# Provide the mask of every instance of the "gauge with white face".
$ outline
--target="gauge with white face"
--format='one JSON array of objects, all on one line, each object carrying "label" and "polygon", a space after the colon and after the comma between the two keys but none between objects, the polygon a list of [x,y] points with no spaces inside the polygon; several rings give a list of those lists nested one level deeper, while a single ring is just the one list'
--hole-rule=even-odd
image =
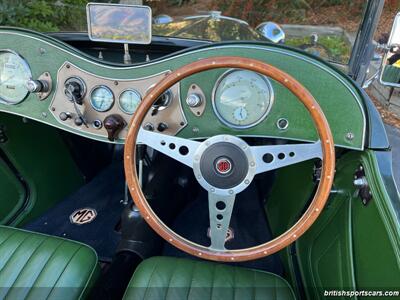
[{"label": "gauge with white face", "polygon": [[273,90],[270,82],[266,77],[254,72],[245,70],[231,70],[221,76],[214,90],[213,101],[213,107],[216,114],[223,123],[234,128],[248,128],[256,125],[265,119],[271,107],[273,100]]},{"label": "gauge with white face", "polygon": [[132,114],[135,112],[141,101],[141,96],[139,92],[135,90],[131,89],[127,89],[129,90],[126,90],[120,95],[119,100],[119,105],[122,111],[123,111],[128,114]]},{"label": "gauge with white face", "polygon": [[92,90],[90,97],[90,101],[91,105],[96,111],[103,112],[108,111],[113,106],[114,102],[114,97],[113,93],[108,87],[104,86],[98,86]]},{"label": "gauge with white face", "polygon": [[27,81],[31,79],[31,71],[27,63],[22,57],[15,53],[8,51],[0,51],[0,101],[10,104],[16,104],[24,100],[28,93],[26,86]]}]

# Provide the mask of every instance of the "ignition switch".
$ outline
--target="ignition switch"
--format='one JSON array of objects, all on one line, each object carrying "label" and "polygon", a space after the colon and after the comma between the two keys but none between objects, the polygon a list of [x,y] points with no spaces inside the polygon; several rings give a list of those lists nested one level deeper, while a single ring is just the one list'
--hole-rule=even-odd
[{"label": "ignition switch", "polygon": [[70,77],[65,81],[64,88],[64,92],[69,101],[73,101],[80,105],[82,104],[82,101],[86,93],[86,86],[83,80],[77,77]]}]

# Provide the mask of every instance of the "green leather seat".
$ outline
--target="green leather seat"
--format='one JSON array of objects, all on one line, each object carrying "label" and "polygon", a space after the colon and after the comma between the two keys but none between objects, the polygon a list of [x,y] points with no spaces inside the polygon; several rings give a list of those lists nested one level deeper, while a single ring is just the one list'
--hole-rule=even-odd
[{"label": "green leather seat", "polygon": [[288,283],[282,278],[274,274],[260,271],[209,262],[167,257],[153,257],[142,262],[136,270],[131,280],[124,296],[124,300],[130,299],[135,300],[181,300],[185,299],[196,300],[202,300],[207,299],[214,300],[235,299],[239,300],[256,299],[264,300],[273,299],[283,300],[284,299],[295,299],[294,293]]},{"label": "green leather seat", "polygon": [[99,270],[97,256],[94,250],[82,244],[64,239],[26,231],[9,227],[0,226],[0,299],[78,299],[84,297],[88,288],[96,278]]}]

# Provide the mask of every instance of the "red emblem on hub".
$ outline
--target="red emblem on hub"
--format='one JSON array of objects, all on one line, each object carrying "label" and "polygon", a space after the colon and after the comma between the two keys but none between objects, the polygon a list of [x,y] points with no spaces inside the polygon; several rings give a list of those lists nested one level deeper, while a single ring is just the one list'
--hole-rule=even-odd
[{"label": "red emblem on hub", "polygon": [[225,174],[229,173],[232,169],[232,164],[230,160],[226,158],[221,158],[219,159],[218,159],[215,165],[217,171],[221,174]]}]

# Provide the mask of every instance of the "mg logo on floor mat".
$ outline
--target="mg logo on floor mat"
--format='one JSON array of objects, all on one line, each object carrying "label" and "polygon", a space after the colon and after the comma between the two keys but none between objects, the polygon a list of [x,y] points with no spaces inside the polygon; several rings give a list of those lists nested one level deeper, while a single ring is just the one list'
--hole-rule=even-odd
[{"label": "mg logo on floor mat", "polygon": [[81,225],[86,224],[91,222],[95,219],[97,215],[97,211],[95,209],[89,208],[82,208],[73,212],[70,216],[70,222],[74,224]]}]

